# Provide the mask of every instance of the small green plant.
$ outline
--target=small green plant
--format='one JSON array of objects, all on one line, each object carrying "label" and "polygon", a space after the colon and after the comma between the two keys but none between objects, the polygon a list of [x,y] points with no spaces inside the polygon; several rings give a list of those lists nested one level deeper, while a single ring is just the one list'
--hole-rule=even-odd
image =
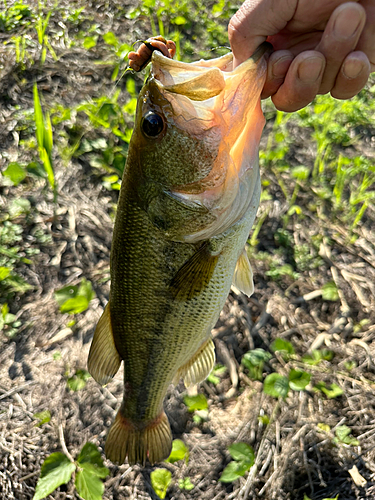
[{"label": "small green plant", "polygon": [[351,435],[351,430],[348,426],[344,425],[342,425],[335,428],[335,437],[332,441],[336,444],[340,444],[348,446],[357,446],[361,443]]},{"label": "small green plant", "polygon": [[[17,332],[17,330],[21,325],[21,321],[16,319],[16,315],[9,313],[9,308],[7,303],[3,303],[1,307],[0,316],[0,332],[3,331],[7,337],[11,338],[15,336]],[[1,281],[1,275],[2,269],[6,269],[0,267],[0,283]]]},{"label": "small green plant", "polygon": [[85,500],[101,500],[104,492],[104,485],[102,480],[109,474],[109,470],[103,465],[103,461],[97,447],[92,443],[89,442],[84,445],[75,461],[74,461],[63,453],[59,452],[53,453],[45,459],[41,469],[41,474],[37,484],[33,500],[42,500],[52,493],[58,487],[69,482],[75,473],[75,487],[79,495]]},{"label": "small green plant", "polygon": [[172,450],[170,455],[165,461],[169,463],[174,463],[180,460],[185,460],[186,463],[188,463],[189,457],[189,452],[188,448],[182,440],[176,439],[174,439],[172,445]]},{"label": "small green plant", "polygon": [[41,52],[40,63],[44,65],[45,59],[46,61],[47,49],[48,49],[54,60],[57,61],[58,59],[50,43],[48,35],[46,33],[49,22],[52,12],[50,9],[45,16],[42,10],[40,3],[39,4],[39,9],[38,14],[36,20],[35,28],[37,32],[38,40],[39,44],[41,47]]},{"label": "small green plant", "polygon": [[44,411],[35,413],[33,416],[34,418],[38,420],[38,422],[34,425],[37,427],[39,427],[45,424],[46,423],[50,422],[51,419],[51,415],[49,411],[47,410]]},{"label": "small green plant", "polygon": [[196,394],[198,395],[190,396],[186,395],[184,398],[184,402],[187,407],[189,412],[199,411],[208,409],[208,403],[206,398],[204,394]]},{"label": "small green plant", "polygon": [[280,352],[284,359],[285,360],[289,359],[295,352],[293,345],[290,342],[280,338],[276,338],[272,343],[270,347],[275,352]]},{"label": "small green plant", "polygon": [[322,382],[318,382],[314,387],[315,392],[321,392],[325,394],[326,395],[328,399],[333,399],[338,397],[342,395],[344,392],[337,384],[333,383],[331,384],[329,388],[326,386],[325,382],[321,381]]},{"label": "small green plant", "polygon": [[86,385],[88,379],[92,377],[91,376],[88,371],[87,371],[83,369],[78,369],[73,376],[68,378],[67,381],[67,385],[69,389],[75,392],[76,392],[83,389]]},{"label": "small green plant", "polygon": [[215,385],[219,384],[221,380],[220,377],[226,373],[227,369],[226,367],[220,364],[217,364],[207,378],[207,382],[208,381]]},{"label": "small green plant", "polygon": [[55,204],[57,200],[57,186],[55,178],[52,159],[53,137],[52,127],[49,112],[44,116],[42,109],[36,84],[35,83],[33,88],[34,100],[34,109],[35,117],[36,135],[40,159],[46,172],[48,181],[53,192],[54,198]]},{"label": "small green plant", "polygon": [[302,362],[313,366],[317,365],[321,362],[325,360],[326,361],[331,361],[334,355],[335,354],[331,351],[327,349],[322,349],[320,350],[314,350],[310,353],[312,354],[307,354],[302,357]]},{"label": "small green plant", "polygon": [[181,490],[191,491],[195,486],[194,485],[191,481],[190,477],[186,477],[182,479],[179,479],[178,485]]},{"label": "small green plant", "polygon": [[310,382],[311,378],[311,374],[307,373],[308,372],[292,369],[289,373],[288,377],[289,379],[289,385],[292,390],[297,391],[301,391],[305,389]]},{"label": "small green plant", "polygon": [[272,373],[267,376],[264,381],[263,392],[277,398],[280,397],[285,399],[288,394],[289,390],[289,382],[288,378],[277,373]]},{"label": "small green plant", "polygon": [[228,450],[230,454],[233,459],[225,468],[219,479],[221,482],[228,483],[232,482],[241,477],[247,472],[254,463],[255,459],[255,455],[253,450],[251,446],[243,442],[238,442],[240,443],[235,443],[229,446]]},{"label": "small green plant", "polygon": [[5,2],[5,10],[0,11],[0,32],[8,32],[13,31],[18,28],[24,26],[28,26],[32,19],[32,11],[29,5],[24,4],[22,0],[19,0],[8,6]]},{"label": "small green plant", "polygon": [[54,293],[55,298],[60,307],[60,311],[63,313],[74,314],[80,313],[88,309],[90,301],[95,297],[95,293],[92,288],[91,282],[85,279],[83,279],[79,285],[69,285],[59,290]]},{"label": "small green plant", "polygon": [[[114,65],[114,69],[111,78],[114,82],[118,77],[120,71],[126,67],[128,62],[127,57],[129,52],[133,49],[132,46],[126,43],[121,43],[113,32],[109,31],[103,35],[103,40],[111,49],[114,59],[104,63],[107,64]],[[93,37],[85,38],[86,48],[91,48],[86,45],[94,46],[91,44],[96,44],[96,39]]]},{"label": "small green plant", "polygon": [[165,498],[167,490],[170,485],[172,481],[172,476],[171,472],[164,468],[159,468],[151,472],[150,476],[151,480],[151,484],[155,492],[161,500]]},{"label": "small green plant", "polygon": [[260,348],[255,349],[245,353],[241,360],[241,364],[247,369],[249,373],[249,377],[254,380],[259,380],[260,382],[263,378],[263,372],[264,364],[272,358],[272,354]]}]

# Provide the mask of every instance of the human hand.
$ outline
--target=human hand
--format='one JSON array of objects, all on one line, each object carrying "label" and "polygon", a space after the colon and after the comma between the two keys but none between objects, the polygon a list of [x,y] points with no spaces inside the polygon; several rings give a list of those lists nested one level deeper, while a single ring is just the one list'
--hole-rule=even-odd
[{"label": "human hand", "polygon": [[278,109],[291,112],[300,109],[310,103],[316,95],[330,92],[333,97],[340,99],[347,99],[358,93],[366,84],[370,71],[375,71],[375,0],[360,0],[356,3],[343,0],[246,0],[230,22],[228,29],[229,40],[233,51],[235,67],[248,58],[265,39],[273,45],[274,51],[269,60],[267,79],[263,91],[262,98],[270,96]]}]

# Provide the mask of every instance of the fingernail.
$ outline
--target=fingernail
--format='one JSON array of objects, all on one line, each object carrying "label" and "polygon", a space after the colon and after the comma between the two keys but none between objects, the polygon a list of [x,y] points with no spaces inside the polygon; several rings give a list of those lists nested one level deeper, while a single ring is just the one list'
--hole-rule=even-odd
[{"label": "fingernail", "polygon": [[305,60],[299,65],[298,70],[298,76],[301,81],[305,83],[312,83],[316,81],[320,76],[324,67],[324,63],[323,59],[319,57],[314,56]]},{"label": "fingernail", "polygon": [[364,67],[363,62],[354,59],[350,59],[344,63],[342,70],[344,75],[349,79],[355,79],[362,71]]},{"label": "fingernail", "polygon": [[356,9],[350,8],[352,9],[346,9],[339,13],[334,24],[333,30],[336,37],[341,39],[345,39],[349,38],[353,36],[357,30],[361,22],[361,16],[360,12]]},{"label": "fingernail", "polygon": [[293,60],[293,56],[289,55],[287,55],[282,57],[273,63],[272,68],[272,76],[275,78],[279,78],[284,77],[292,60]]}]

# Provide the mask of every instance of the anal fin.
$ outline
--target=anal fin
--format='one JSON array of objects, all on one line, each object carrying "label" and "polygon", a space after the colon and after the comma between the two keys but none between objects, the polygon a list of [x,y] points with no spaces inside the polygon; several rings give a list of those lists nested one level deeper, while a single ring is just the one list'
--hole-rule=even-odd
[{"label": "anal fin", "polygon": [[177,384],[180,378],[183,378],[185,386],[188,387],[199,383],[206,379],[212,370],[215,362],[215,348],[212,339],[208,339],[200,348],[188,362],[179,369],[173,381],[174,384]]},{"label": "anal fin", "polygon": [[253,277],[252,269],[249,261],[247,253],[245,247],[237,261],[233,279],[233,285],[243,293],[249,297],[253,294],[254,290]]},{"label": "anal fin", "polygon": [[88,363],[88,371],[96,381],[102,385],[106,384],[111,380],[118,370],[122,362],[115,345],[112,331],[110,313],[110,304],[109,301],[97,325],[89,352]]},{"label": "anal fin", "polygon": [[147,458],[151,464],[165,460],[170,454],[172,447],[172,435],[168,419],[164,411],[156,418],[150,422],[135,423],[123,416],[120,408],[110,429],[105,446],[105,454],[112,462],[120,464],[124,463],[127,457],[130,465],[138,463],[145,465]]}]

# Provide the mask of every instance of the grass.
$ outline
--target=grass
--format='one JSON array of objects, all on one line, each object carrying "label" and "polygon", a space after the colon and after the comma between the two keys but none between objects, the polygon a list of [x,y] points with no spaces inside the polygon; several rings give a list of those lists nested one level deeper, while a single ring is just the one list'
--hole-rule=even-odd
[{"label": "grass", "polygon": [[[96,454],[102,451],[105,431],[122,392],[121,377],[100,390],[85,371],[89,339],[108,296],[109,253],[113,219],[133,125],[136,100],[144,78],[126,70],[126,56],[137,39],[160,33],[177,41],[177,58],[186,61],[223,54],[227,51],[226,24],[238,6],[229,0],[214,2],[145,0],[130,7],[114,2],[93,8],[81,2],[57,4],[46,2],[4,2],[0,14],[0,123],[0,144],[0,361],[2,382],[0,389],[0,486],[9,499],[32,499],[41,469],[44,478],[51,455],[68,475],[59,483],[48,484],[53,496],[85,497],[81,464],[85,443],[93,447],[91,457],[100,469],[93,479],[98,498],[126,497],[149,498],[153,487],[161,498],[266,498],[356,499],[375,496],[373,438],[375,427],[373,349],[375,313],[375,241],[373,235],[375,215],[375,162],[372,148],[375,122],[374,82],[348,102],[321,95],[311,105],[292,115],[276,111],[270,101],[262,103],[267,121],[260,156],[263,191],[259,213],[247,249],[254,270],[255,294],[250,300],[231,294],[214,333],[219,364],[196,394],[186,394],[180,387],[171,392],[167,404],[175,435],[174,454],[158,471],[106,464],[111,476]],[[355,464],[362,479],[353,480],[349,474]],[[34,415],[49,415],[35,424]],[[69,477],[81,473],[75,484]]]}]

